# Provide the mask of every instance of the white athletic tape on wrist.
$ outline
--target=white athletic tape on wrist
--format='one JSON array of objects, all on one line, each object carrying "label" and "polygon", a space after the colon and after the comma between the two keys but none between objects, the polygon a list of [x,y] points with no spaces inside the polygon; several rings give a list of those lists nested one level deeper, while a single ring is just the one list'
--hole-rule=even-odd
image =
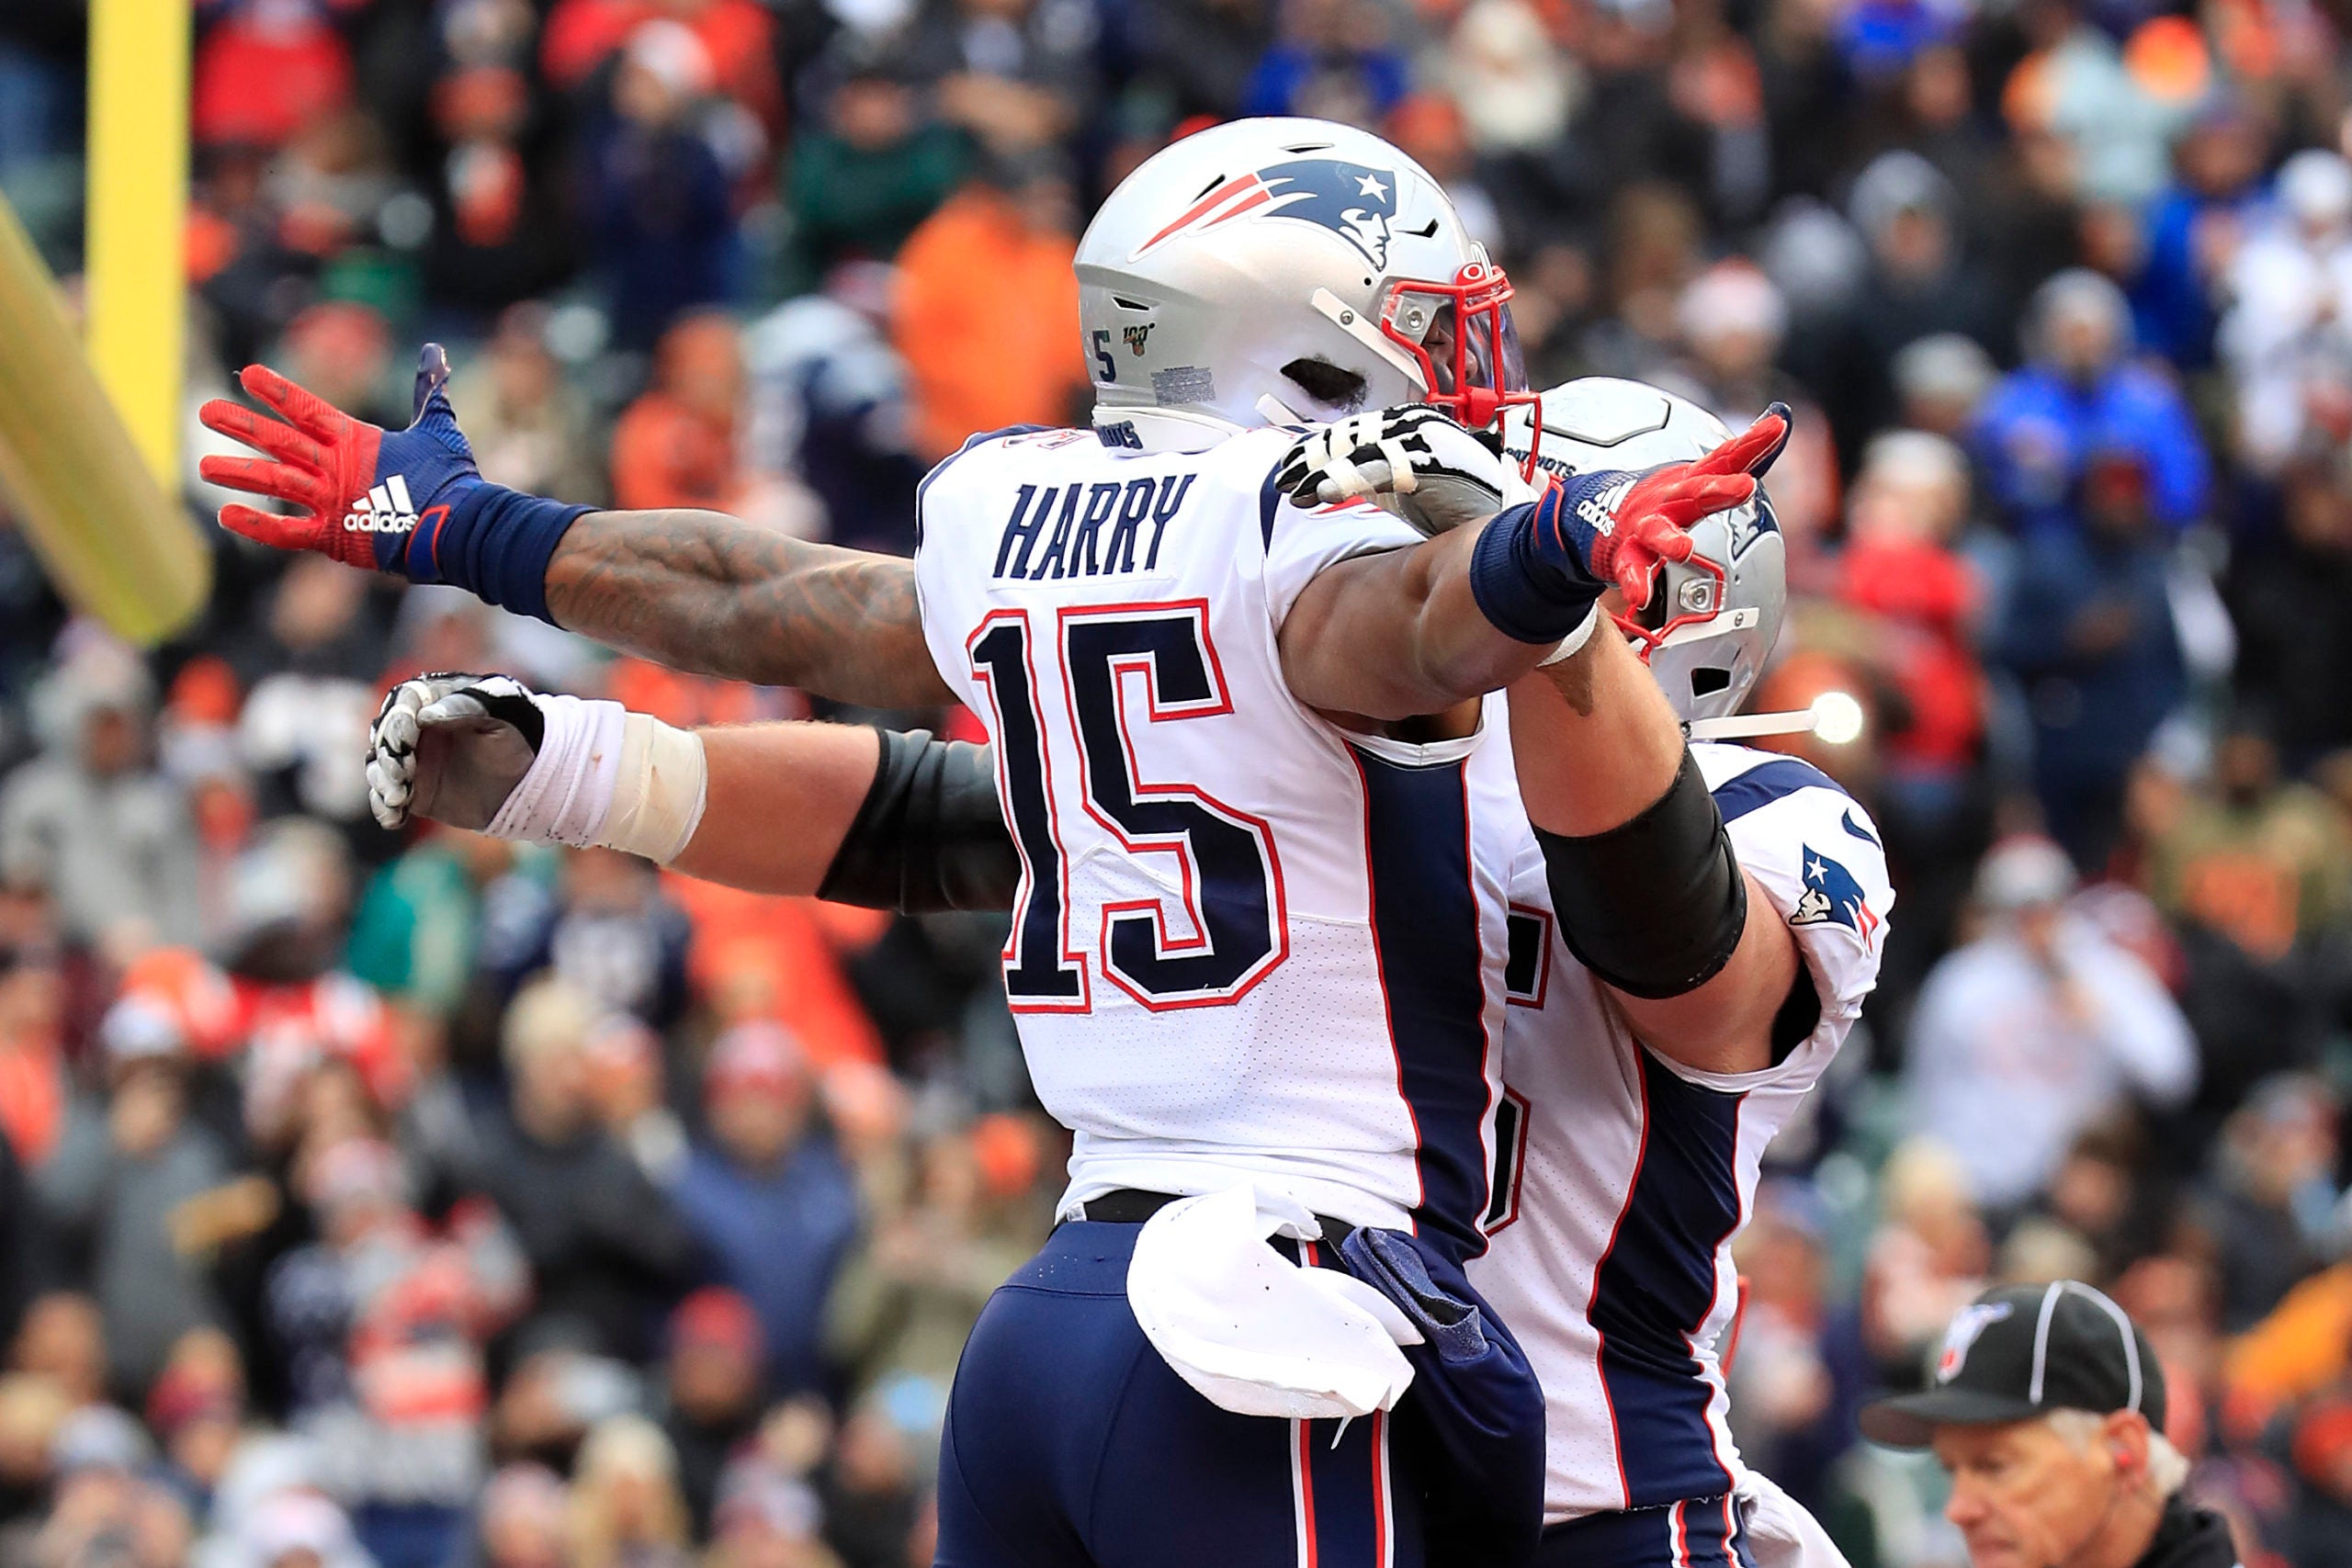
[{"label": "white athletic tape on wrist", "polygon": [[665,863],[682,852],[698,825],[707,802],[707,764],[700,737],[610,702],[560,695],[537,699],[545,722],[542,741],[534,763],[485,829],[495,838],[612,848]]},{"label": "white athletic tape on wrist", "polygon": [[1559,641],[1551,653],[1538,662],[1538,668],[1544,668],[1559,663],[1579,652],[1589,642],[1599,622],[1599,610],[1596,604],[1578,626]]},{"label": "white athletic tape on wrist", "polygon": [[578,847],[593,844],[610,807],[620,762],[622,728],[628,713],[618,703],[557,695],[535,699],[543,717],[543,734],[535,761],[485,829],[494,838],[560,842]]},{"label": "white athletic tape on wrist", "polygon": [[608,846],[666,864],[684,850],[698,826],[707,803],[707,770],[704,745],[699,733],[674,728],[647,715],[629,713],[625,723],[619,772],[612,806],[601,840]]}]

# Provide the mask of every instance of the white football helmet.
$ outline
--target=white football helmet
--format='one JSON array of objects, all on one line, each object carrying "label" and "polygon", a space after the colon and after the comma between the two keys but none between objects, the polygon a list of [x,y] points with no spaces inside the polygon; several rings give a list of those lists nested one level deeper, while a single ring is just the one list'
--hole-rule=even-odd
[{"label": "white football helmet", "polygon": [[[1787,719],[1729,722],[1760,676],[1781,627],[1786,600],[1786,547],[1769,500],[1760,485],[1751,502],[1705,518],[1691,528],[1696,548],[1689,562],[1664,564],[1649,604],[1637,613],[1614,615],[1695,738],[1782,732],[1812,727]],[[1509,409],[1502,423],[1506,453],[1557,475],[1607,469],[1637,471],[1702,457],[1732,436],[1722,421],[1689,400],[1647,384],[1609,378],[1586,378],[1544,391],[1533,410]]]},{"label": "white football helmet", "polygon": [[1181,140],[1141,164],[1107,198],[1077,246],[1081,325],[1096,392],[1095,423],[1108,439],[1159,449],[1199,449],[1243,427],[1325,421],[1363,409],[1427,401],[1475,429],[1491,423],[1507,405],[1531,402],[1508,308],[1512,285],[1468,233],[1438,181],[1396,148],[1363,130],[1310,118],[1253,118],[1227,123]]}]

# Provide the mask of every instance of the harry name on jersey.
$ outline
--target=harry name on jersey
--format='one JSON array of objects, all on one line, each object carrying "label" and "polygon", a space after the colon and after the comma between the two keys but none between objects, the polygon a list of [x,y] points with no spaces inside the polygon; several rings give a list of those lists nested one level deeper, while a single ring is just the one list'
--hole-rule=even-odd
[{"label": "harry name on jersey", "polygon": [[991,576],[1035,581],[1155,570],[1166,528],[1185,503],[1196,475],[1185,473],[1112,481],[1020,487],[996,556]]}]

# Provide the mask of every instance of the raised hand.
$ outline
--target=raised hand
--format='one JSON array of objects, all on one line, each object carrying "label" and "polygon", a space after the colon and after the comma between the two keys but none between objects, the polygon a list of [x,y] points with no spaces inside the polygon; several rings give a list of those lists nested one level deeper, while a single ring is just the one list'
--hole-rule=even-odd
[{"label": "raised hand", "polygon": [[263,454],[260,457],[208,456],[198,467],[209,482],[292,503],[300,510],[288,517],[233,502],[219,513],[223,527],[274,547],[322,553],[349,564],[430,581],[442,579],[435,559],[439,530],[456,499],[482,480],[445,393],[449,366],[440,344],[427,344],[420,355],[411,426],[391,433],[345,414],[265,366],[247,366],[239,381],[276,419],[226,399],[211,400],[198,412],[203,424]]},{"label": "raised hand", "polygon": [[1620,588],[1630,610],[1646,605],[1661,565],[1689,559],[1694,547],[1687,530],[1704,517],[1748,502],[1762,477],[1788,443],[1791,415],[1787,405],[1776,402],[1750,427],[1702,457],[1638,474],[1593,474],[1583,478],[1600,484],[1579,495],[1575,481],[1555,490],[1539,507],[1534,524],[1545,555],[1574,555],[1594,578]]}]

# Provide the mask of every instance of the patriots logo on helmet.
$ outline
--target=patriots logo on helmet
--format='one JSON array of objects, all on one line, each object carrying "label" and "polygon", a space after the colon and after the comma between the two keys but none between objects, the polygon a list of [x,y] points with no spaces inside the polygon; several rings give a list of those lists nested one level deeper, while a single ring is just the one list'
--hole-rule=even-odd
[{"label": "patriots logo on helmet", "polygon": [[1729,547],[1732,559],[1737,561],[1764,533],[1780,533],[1777,518],[1768,499],[1759,488],[1751,505],[1736,509],[1728,514],[1730,540]]},{"label": "patriots logo on helmet", "polygon": [[1198,197],[1188,209],[1142,244],[1135,254],[1139,256],[1179,232],[1215,228],[1245,216],[1275,217],[1315,224],[1339,235],[1360,252],[1376,271],[1383,270],[1396,208],[1397,178],[1394,172],[1329,158],[1303,158],[1227,178]]},{"label": "patriots logo on helmet", "polygon": [[1860,884],[1844,865],[1808,846],[1804,846],[1803,873],[1804,890],[1789,922],[1795,927],[1833,924],[1848,927],[1867,945],[1880,924],[1880,918],[1870,908]]}]

